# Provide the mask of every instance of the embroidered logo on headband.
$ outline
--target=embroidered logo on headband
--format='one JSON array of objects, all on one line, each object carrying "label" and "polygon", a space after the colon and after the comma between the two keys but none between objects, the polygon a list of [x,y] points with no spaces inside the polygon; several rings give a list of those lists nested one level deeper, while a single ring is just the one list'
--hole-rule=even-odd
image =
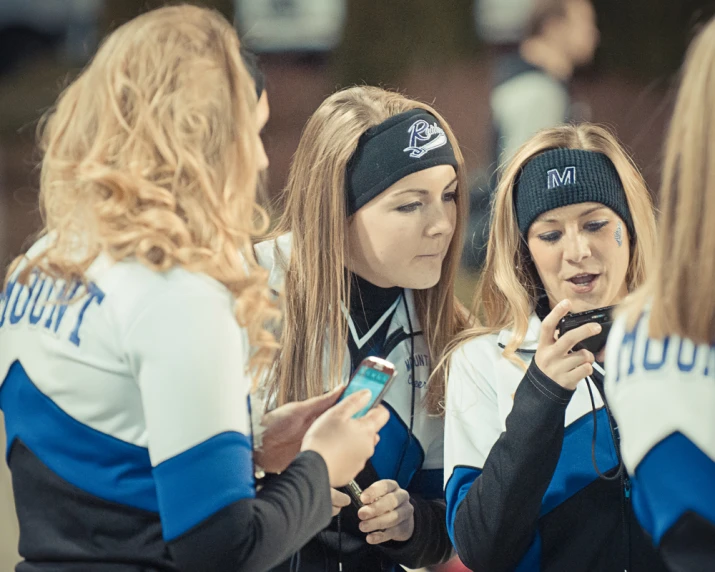
[{"label": "embroidered logo on headband", "polygon": [[410,135],[409,146],[402,151],[409,152],[409,156],[413,158],[419,158],[430,151],[441,147],[447,144],[448,140],[444,131],[436,122],[431,125],[425,119],[419,119],[412,124],[408,130]]},{"label": "embroidered logo on headband", "polygon": [[547,189],[551,190],[558,187],[575,184],[576,182],[576,166],[570,166],[565,168],[561,174],[558,169],[551,169],[547,171]]}]

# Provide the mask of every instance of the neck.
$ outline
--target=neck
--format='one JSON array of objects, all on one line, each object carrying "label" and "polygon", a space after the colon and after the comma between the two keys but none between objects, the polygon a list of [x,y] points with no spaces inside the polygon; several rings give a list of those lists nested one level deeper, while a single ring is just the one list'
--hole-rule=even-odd
[{"label": "neck", "polygon": [[542,37],[536,37],[525,40],[520,47],[520,55],[527,62],[542,69],[555,78],[562,81],[566,81],[570,79],[573,74],[574,66],[571,61],[563,51]]},{"label": "neck", "polygon": [[349,272],[348,275],[351,281],[350,302],[350,313],[354,319],[359,318],[363,321],[368,328],[378,321],[381,316],[389,309],[398,298],[402,292],[402,288],[398,287],[384,288],[375,285],[354,273]]}]

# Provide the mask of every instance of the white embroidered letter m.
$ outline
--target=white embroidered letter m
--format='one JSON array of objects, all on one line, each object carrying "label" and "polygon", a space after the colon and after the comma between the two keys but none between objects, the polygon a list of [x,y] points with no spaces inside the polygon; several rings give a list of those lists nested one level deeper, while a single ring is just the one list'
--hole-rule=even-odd
[{"label": "white embroidered letter m", "polygon": [[565,167],[561,174],[557,169],[552,169],[547,172],[547,189],[553,189],[557,187],[574,184],[576,181],[576,170],[575,166]]}]

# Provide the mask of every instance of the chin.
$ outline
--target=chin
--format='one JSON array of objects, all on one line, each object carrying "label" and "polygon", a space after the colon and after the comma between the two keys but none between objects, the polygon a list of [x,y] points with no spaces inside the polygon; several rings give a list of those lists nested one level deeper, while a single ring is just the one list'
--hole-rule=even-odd
[{"label": "chin", "polygon": [[576,296],[572,293],[568,298],[570,299],[572,306],[571,313],[577,313],[607,306],[610,305],[603,301],[601,296],[590,296],[586,297]]},{"label": "chin", "polygon": [[415,290],[422,290],[431,288],[438,284],[441,276],[441,272],[433,276],[422,274],[418,276],[408,278],[407,280],[403,279],[399,285],[404,288],[407,288]]}]

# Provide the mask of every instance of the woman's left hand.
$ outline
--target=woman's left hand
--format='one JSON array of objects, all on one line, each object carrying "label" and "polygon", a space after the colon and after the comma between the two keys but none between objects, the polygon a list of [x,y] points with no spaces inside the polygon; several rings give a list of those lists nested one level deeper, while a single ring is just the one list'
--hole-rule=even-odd
[{"label": "woman's left hand", "polygon": [[275,409],[265,414],[261,422],[265,429],[262,439],[262,446],[254,451],[254,460],[268,473],[279,473],[284,471],[300,451],[302,441],[307,431],[318,417],[336,403],[344,390],[344,386],[340,386],[323,395],[299,402],[291,402]]},{"label": "woman's left hand", "polygon": [[398,483],[393,480],[381,480],[374,483],[362,492],[361,499],[364,505],[357,513],[361,521],[360,530],[368,534],[366,539],[369,544],[379,544],[390,540],[405,541],[412,537],[414,529],[414,509],[410,501],[409,493],[399,487]]}]

